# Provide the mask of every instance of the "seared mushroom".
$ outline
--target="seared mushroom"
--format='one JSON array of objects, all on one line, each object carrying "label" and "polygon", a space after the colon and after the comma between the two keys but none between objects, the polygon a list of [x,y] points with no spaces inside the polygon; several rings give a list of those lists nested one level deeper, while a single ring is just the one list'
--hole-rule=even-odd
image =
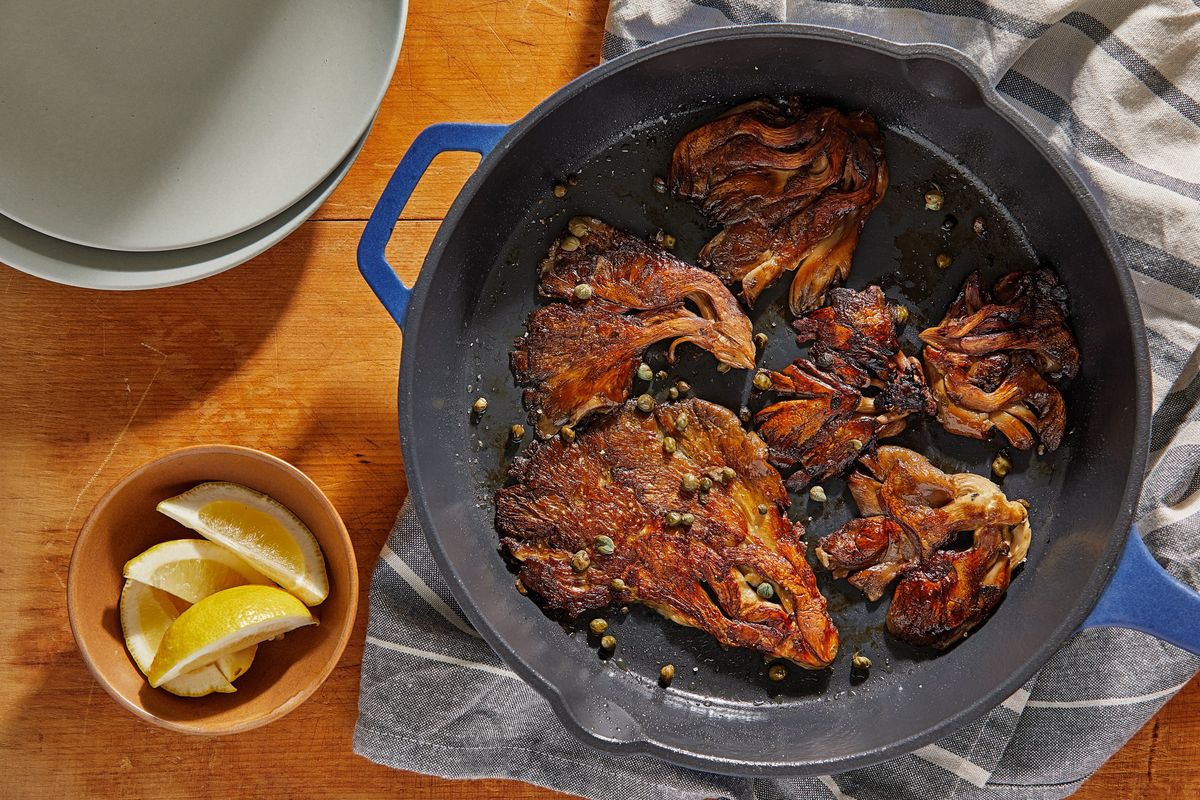
[{"label": "seared mushroom", "polygon": [[786,271],[796,271],[789,295],[790,308],[797,314],[819,307],[830,284],[846,279],[866,216],[880,201],[889,183],[882,138],[873,117],[865,113],[845,115],[833,108],[804,109],[796,99],[780,103],[760,99],[740,106],[686,134],[675,146],[669,180],[675,195],[696,202],[711,219],[724,227],[701,251],[699,264],[714,271],[727,284],[740,283],[745,301],[752,306],[759,295]]},{"label": "seared mushroom", "polygon": [[873,417],[856,414],[862,395],[833,375],[821,372],[811,361],[799,359],[781,372],[768,372],[773,390],[783,398],[761,410],[755,417],[755,428],[768,444],[771,462],[783,470],[795,470],[788,480],[789,487],[801,492],[812,484],[842,473],[852,465],[866,447],[873,443],[881,425]]},{"label": "seared mushroom", "polygon": [[[658,405],[650,414],[639,412],[631,402],[582,431],[570,448],[555,440],[535,443],[511,467],[512,484],[496,493],[497,523],[505,549],[520,563],[520,583],[549,607],[572,616],[612,604],[643,603],[678,624],[704,629],[724,645],[750,648],[813,669],[826,667],[837,654],[838,636],[805,555],[804,527],[786,518],[787,494],[778,473],[766,462],[766,448],[757,436],[743,430],[733,412],[700,399]],[[706,493],[685,488],[683,478],[712,471],[721,476]],[[674,457],[664,459],[659,442],[666,435],[681,443]],[[594,550],[584,571],[572,566],[573,552]],[[611,554],[594,548],[602,536],[613,542]],[[685,427],[678,426],[680,417],[693,421]]]},{"label": "seared mushroom", "polygon": [[984,619],[1001,601],[1011,581],[1012,571],[1019,562],[1012,553],[1020,544],[1016,539],[1022,535],[1028,539],[1028,524],[1022,528],[987,524],[974,532],[972,545],[964,551],[937,551],[916,568],[904,574],[895,590],[886,620],[888,630],[893,636],[913,644],[944,648],[961,638]]},{"label": "seared mushroom", "polygon": [[1029,449],[1039,441],[1049,451],[1060,446],[1066,427],[1066,408],[1060,391],[1050,382],[1073,377],[1078,372],[1080,355],[1067,321],[1065,290],[1051,271],[1045,269],[1032,272],[1014,272],[1001,277],[990,294],[983,288],[979,273],[972,273],[941,323],[919,334],[925,345],[922,356],[930,388],[936,400],[938,418],[950,432],[986,440],[997,428],[1015,448]]},{"label": "seared mushroom", "polygon": [[878,286],[870,285],[859,291],[840,288],[829,291],[829,305],[807,314],[793,322],[799,344],[812,343],[808,357],[816,364],[864,393],[871,401],[864,413],[893,412],[898,415],[913,412],[935,413],[936,405],[925,384],[919,361],[902,352],[895,329],[897,318],[896,307],[889,304]]},{"label": "seared mushroom", "polygon": [[906,569],[915,564],[921,552],[916,537],[891,518],[883,516],[873,516],[853,519],[838,530],[822,539],[815,552],[820,562],[838,578],[846,577],[872,601],[878,600],[891,582]]},{"label": "seared mushroom", "polygon": [[923,342],[941,349],[973,356],[980,356],[1003,351],[1027,351],[1033,356],[1038,372],[1054,380],[1074,377],[1079,368],[1080,354],[1067,320],[1067,292],[1050,269],[1026,272],[1011,272],[997,280],[990,296],[983,290],[979,272],[969,275],[959,297],[939,325],[925,330],[919,335]]},{"label": "seared mushroom", "polygon": [[[837,577],[846,577],[872,601],[880,598],[890,583],[899,578],[887,619],[889,631],[896,637],[917,645],[947,646],[963,636],[998,604],[1009,584],[1012,570],[1024,561],[1031,540],[1026,505],[1008,499],[995,483],[972,473],[946,474],[932,465],[925,457],[903,447],[882,446],[849,478],[849,486],[862,516],[823,538],[815,552],[821,564]],[[974,531],[970,548],[960,551],[944,550],[959,531]]]},{"label": "seared mushroom", "polygon": [[[756,354],[750,322],[728,290],[712,274],[682,262],[650,244],[592,218],[575,218],[567,225],[571,233],[556,241],[541,266],[540,293],[565,302],[546,305],[529,315],[526,335],[517,341],[510,360],[517,383],[526,387],[524,402],[539,437],[550,437],[564,425],[576,426],[586,415],[621,405],[630,394],[635,373],[644,380],[651,369],[640,360],[645,350],[658,341],[671,340],[667,358],[673,360],[677,346],[688,341],[712,353],[722,364],[745,369],[753,368]],[[586,299],[576,291],[579,286],[589,286]]]},{"label": "seared mushroom", "polygon": [[621,405],[630,394],[634,374],[642,353],[653,344],[664,339],[693,335],[706,323],[682,307],[631,314],[600,305],[582,306],[554,303],[538,309],[527,320],[527,334],[517,341],[509,358],[517,384],[525,386],[524,401],[537,434],[543,438],[553,436],[564,426],[574,427],[589,414]]},{"label": "seared mushroom", "polygon": [[893,436],[903,431],[910,413],[932,413],[937,410],[917,360],[901,352],[895,329],[895,312],[876,285],[860,291],[838,288],[829,292],[830,304],[793,322],[799,344],[812,343],[807,359],[799,359],[780,373],[765,371],[764,387],[774,390],[781,399],[763,409],[756,417],[757,428],[770,447],[772,463],[784,470],[797,468],[788,481],[790,487],[800,492],[811,484],[842,473],[878,439]]}]

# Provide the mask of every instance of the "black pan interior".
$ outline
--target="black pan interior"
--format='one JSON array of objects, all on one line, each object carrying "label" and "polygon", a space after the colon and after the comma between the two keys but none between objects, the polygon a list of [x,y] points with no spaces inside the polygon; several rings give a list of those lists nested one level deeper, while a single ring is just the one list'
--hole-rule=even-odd
[{"label": "black pan interior", "polygon": [[[1138,456],[1138,351],[1124,291],[1104,242],[1075,197],[1079,188],[1060,177],[1038,149],[990,107],[959,68],[926,54],[905,60],[842,41],[820,40],[774,30],[697,41],[585,79],[533,114],[467,186],[429,252],[406,336],[400,398],[406,461],[434,548],[475,622],[532,683],[547,691],[566,721],[601,743],[656,752],[684,763],[727,771],[817,771],[875,760],[927,741],[946,724],[985,710],[1041,662],[1089,608],[1123,533],[1113,527],[1128,515],[1128,475]],[[700,632],[679,628],[644,610],[605,612],[620,645],[605,659],[582,619],[566,626],[545,616],[531,600],[519,595],[497,547],[491,499],[515,450],[507,442],[509,426],[525,419],[508,367],[508,350],[536,304],[536,266],[571,215],[592,215],[644,237],[663,229],[677,238],[676,253],[689,261],[714,231],[691,206],[654,191],[653,177],[665,175],[672,147],[682,133],[739,100],[792,93],[848,110],[869,108],[884,125],[892,186],[864,230],[848,286],[877,283],[912,311],[905,339],[913,353],[916,330],[939,319],[967,273],[980,268],[989,280],[1008,270],[1052,264],[1067,284],[1084,365],[1066,392],[1071,424],[1065,445],[1053,454],[1015,453],[1005,492],[1031,501],[1034,539],[1029,559],[994,618],[951,651],[940,654],[903,645],[882,632],[888,598],[870,605],[848,584],[817,572],[842,636],[842,653],[832,670],[792,673],[782,682],[769,681],[762,657],[746,651],[723,650]],[[985,473],[1000,445],[950,436],[932,422],[919,422],[895,441],[926,453],[942,468]],[[686,346],[674,367],[654,352],[650,363],[692,383],[696,395],[736,409],[748,401],[749,374],[717,374],[712,357]],[[783,280],[754,310],[755,328],[771,337],[761,362],[779,369],[800,353],[787,324]],[[829,481],[826,505],[794,497],[792,517],[806,520],[813,538],[829,532],[855,512],[841,481]],[[848,657],[860,649],[875,665],[866,681],[851,676]],[[942,212],[925,211],[922,195],[935,182],[947,198]],[[669,691],[657,686],[659,667],[674,663],[678,676]],[[480,394],[489,400],[488,413],[473,423],[468,408]],[[934,266],[940,252],[953,255],[950,269]],[[569,183],[565,199],[552,196],[555,182]],[[985,237],[973,230],[976,217],[985,220]]]}]

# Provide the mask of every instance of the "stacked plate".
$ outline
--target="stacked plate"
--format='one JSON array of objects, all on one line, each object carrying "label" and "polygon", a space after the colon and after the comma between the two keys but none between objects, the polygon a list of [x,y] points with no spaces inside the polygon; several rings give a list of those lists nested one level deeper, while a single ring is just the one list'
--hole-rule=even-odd
[{"label": "stacked plate", "polygon": [[91,3],[81,0],[0,0],[0,110],[5,130],[0,139],[0,262],[56,282],[103,289],[143,289],[195,281],[241,263],[275,244],[310,216],[351,168],[389,83],[403,37],[407,0],[356,0],[351,4],[317,0],[208,0],[203,3],[162,3],[155,0]]}]

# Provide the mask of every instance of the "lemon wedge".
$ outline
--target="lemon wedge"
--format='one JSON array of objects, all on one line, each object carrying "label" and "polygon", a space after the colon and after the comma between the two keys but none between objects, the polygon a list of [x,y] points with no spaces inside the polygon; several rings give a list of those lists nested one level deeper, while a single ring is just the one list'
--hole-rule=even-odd
[{"label": "lemon wedge", "polygon": [[159,687],[181,675],[215,662],[223,657],[300,627],[317,623],[305,605],[297,598],[279,588],[259,585],[245,585],[223,590],[201,600],[180,614],[165,631],[147,675],[152,686]]},{"label": "lemon wedge", "polygon": [[[122,590],[119,607],[121,624],[127,648],[138,667],[144,674],[148,673],[165,632],[182,611],[177,600],[168,593],[133,580],[127,580]],[[229,693],[236,691],[230,680],[215,665],[209,665],[182,675],[162,684],[162,689],[177,695],[191,697],[203,696],[214,692]]]},{"label": "lemon wedge", "polygon": [[180,539],[161,543],[151,547],[125,564],[123,576],[169,593],[190,603],[194,603],[218,591],[244,584],[271,584],[270,580],[234,552],[206,539]]},{"label": "lemon wedge", "polygon": [[201,534],[205,538],[232,550],[258,570],[311,606],[321,603],[328,595],[328,583],[323,556],[316,538],[298,517],[272,498],[239,484],[224,482],[206,482],[184,493],[160,502],[157,507],[160,512]]},{"label": "lemon wedge", "polygon": [[215,666],[228,681],[232,683],[249,669],[252,664],[259,646],[255,644],[241,650],[231,653],[220,658],[215,662]]}]

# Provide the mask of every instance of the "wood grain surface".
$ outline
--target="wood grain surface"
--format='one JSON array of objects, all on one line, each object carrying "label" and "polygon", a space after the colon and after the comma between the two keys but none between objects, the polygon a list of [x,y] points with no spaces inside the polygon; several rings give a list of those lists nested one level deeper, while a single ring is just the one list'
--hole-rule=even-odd
[{"label": "wood grain surface", "polygon": [[[351,747],[366,615],[366,585],[379,549],[406,492],[396,427],[395,384],[401,336],[357,274],[353,254],[363,221],[405,147],[425,124],[448,120],[510,121],[599,60],[605,0],[528,0],[447,4],[418,0],[412,10],[402,57],[375,127],[350,175],[314,217],[284,242],[242,267],[196,284],[143,293],[106,293],[61,287],[0,267],[0,534],[7,546],[0,569],[0,797],[60,798],[225,796],[533,799],[563,796],[509,781],[452,781],[390,770],[353,755]],[[363,593],[357,629],[337,670],[313,698],[291,715],[266,728],[220,739],[191,738],[153,728],[120,709],[93,680],[74,648],[65,614],[65,581],[71,548],[79,525],[99,496],[128,470],[175,447],[204,442],[236,443],[272,452],[306,470],[340,509],[356,543]],[[1200,686],[1194,681],[1077,794],[1081,799],[1200,797]],[[447,206],[474,163],[469,157],[439,159],[406,212],[392,243],[394,261],[410,281]]]}]

